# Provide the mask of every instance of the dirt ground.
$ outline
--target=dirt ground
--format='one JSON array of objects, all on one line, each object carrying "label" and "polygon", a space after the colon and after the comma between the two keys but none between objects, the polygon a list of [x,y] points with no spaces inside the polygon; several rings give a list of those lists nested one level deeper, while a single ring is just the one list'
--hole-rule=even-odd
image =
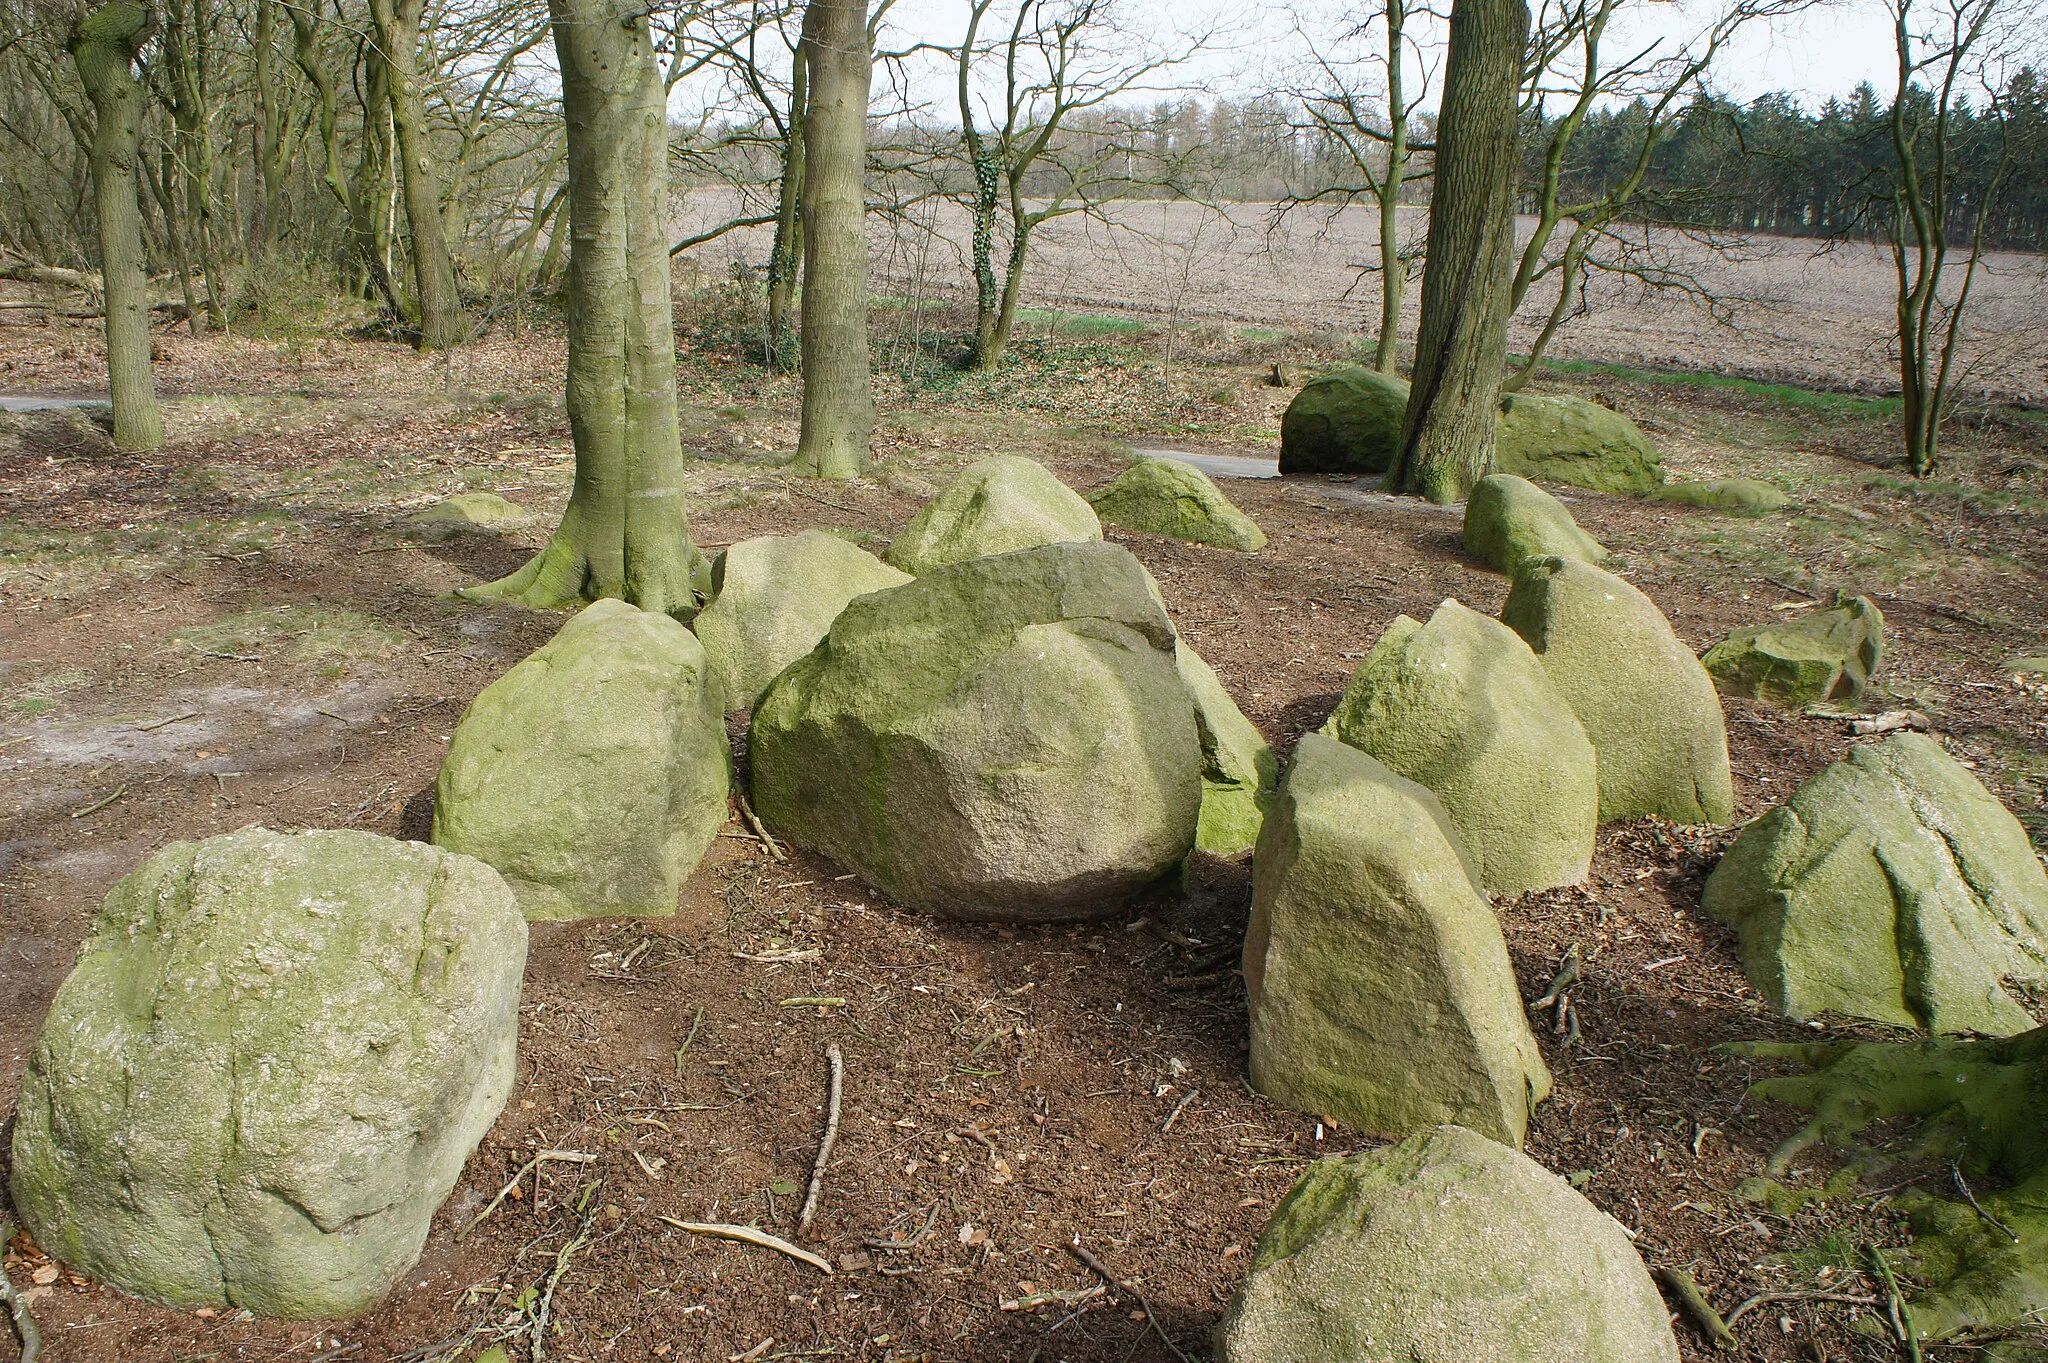
[{"label": "dirt ground", "polygon": [[[902,913],[817,857],[777,861],[734,820],[690,883],[674,919],[534,925],[514,1094],[391,1300],[357,1321],[297,1324],[149,1307],[63,1271],[17,1237],[5,1265],[29,1290],[52,1363],[176,1360],[471,1360],[499,1341],[513,1358],[1124,1363],[1201,1353],[1267,1216],[1307,1160],[1371,1142],[1249,1092],[1243,988],[1231,968],[1251,892],[1244,862],[1200,859],[1193,891],[1104,924],[1004,931]],[[162,341],[171,405],[172,443],[147,458],[113,457],[76,420],[37,418],[0,459],[0,1093],[12,1092],[45,1009],[107,887],[166,843],[245,827],[346,826],[423,837],[444,743],[469,700],[560,625],[557,615],[451,601],[449,589],[513,569],[544,539],[567,495],[571,448],[559,413],[560,335],[541,326],[433,361],[381,342]],[[1597,375],[1572,383],[1638,418],[1681,476],[1766,475],[1800,499],[1796,513],[1755,521],[1584,493],[1571,506],[1695,647],[1838,589],[1870,593],[1888,615],[1892,649],[1869,709],[1914,708],[2042,836],[2048,689],[2008,680],[1999,661],[2048,644],[2048,447],[2022,416],[1956,434],[1950,475],[1915,485],[1896,469],[1882,416],[1850,403],[1804,407],[1764,393]],[[1524,994],[1538,996],[1571,945],[1587,959],[1574,1040],[1537,1021],[1557,1092],[1536,1114],[1528,1150],[1619,1219],[1652,1264],[1687,1267],[1724,1312],[1761,1291],[1872,1293],[1860,1249],[1905,1241],[1886,1188],[1830,1201],[1751,1203],[1735,1193],[1800,1119],[1744,1097],[1756,1069],[1718,1043],[1814,1034],[1766,1016],[1736,965],[1730,935],[1699,914],[1700,879],[1732,832],[1642,822],[1607,827],[1589,884],[1498,904]],[[891,535],[960,464],[990,452],[1027,452],[1082,489],[1113,477],[1128,442],[1268,453],[1286,395],[1257,379],[1285,347],[1232,342],[1169,375],[1144,341],[1027,345],[1008,376],[889,379],[872,474],[847,486],[791,481],[772,461],[794,444],[795,388],[716,348],[688,355],[683,384],[696,532],[706,545],[815,525]],[[1497,611],[1508,584],[1461,553],[1457,516],[1335,479],[1228,482],[1273,543],[1253,557],[1110,529],[1158,576],[1178,624],[1282,754],[1330,711],[1354,663],[1396,614],[1424,615],[1446,596]],[[1754,817],[1851,745],[1847,720],[1728,704],[1740,818]],[[1742,1360],[1902,1358],[1869,1309],[1806,1296],[1754,1309],[1738,1325]],[[830,1043],[846,1056],[845,1114],[812,1245],[836,1271],[684,1233],[663,1219],[751,1222],[787,1236],[819,1142]],[[83,392],[98,362],[91,334],[0,328],[0,392]],[[518,531],[427,544],[396,519],[452,491],[495,489],[532,511]],[[1148,1301],[1110,1292],[1063,1248],[1076,1237]],[[479,1212],[544,1150],[595,1158],[542,1161],[478,1224]],[[1788,1182],[1817,1188],[1832,1158],[1816,1152]],[[1687,1359],[1710,1353],[1681,1321]]]}]

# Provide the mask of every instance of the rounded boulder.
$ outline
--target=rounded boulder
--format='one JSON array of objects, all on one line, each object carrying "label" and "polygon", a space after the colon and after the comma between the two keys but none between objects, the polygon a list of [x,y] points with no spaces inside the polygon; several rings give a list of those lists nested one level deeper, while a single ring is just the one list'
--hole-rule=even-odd
[{"label": "rounded boulder", "polygon": [[1316,473],[1379,474],[1389,469],[1398,446],[1409,393],[1409,383],[1397,377],[1358,367],[1344,367],[1309,380],[1290,403],[1282,418],[1279,469],[1283,475]]},{"label": "rounded boulder", "polygon": [[1053,543],[1099,541],[1102,537],[1100,520],[1087,502],[1040,463],[1020,456],[996,456],[971,465],[927,503],[887,548],[883,560],[896,569],[917,576],[952,563]]}]

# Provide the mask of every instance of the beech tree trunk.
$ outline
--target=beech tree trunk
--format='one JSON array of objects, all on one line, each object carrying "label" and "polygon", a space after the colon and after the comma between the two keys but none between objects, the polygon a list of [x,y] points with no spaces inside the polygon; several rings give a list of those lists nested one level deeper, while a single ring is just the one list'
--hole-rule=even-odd
[{"label": "beech tree trunk", "polygon": [[610,596],[688,620],[696,611],[692,571],[699,557],[689,538],[678,427],[668,245],[663,227],[668,169],[666,99],[645,6],[626,0],[550,0],[567,127],[569,220],[567,404],[577,460],[572,495],[563,521],[541,554],[512,576],[466,594],[512,598],[549,609]]},{"label": "beech tree trunk", "polygon": [[432,156],[418,68],[418,48],[425,0],[369,0],[384,64],[398,171],[414,266],[420,349],[446,349],[459,343],[467,335],[441,209],[441,184]]},{"label": "beech tree trunk", "polygon": [[803,384],[801,434],[793,469],[803,475],[844,479],[858,476],[867,464],[875,418],[867,330],[868,292],[863,188],[871,62],[865,0],[809,0],[804,19],[804,45],[809,55],[808,103],[804,125],[805,156],[802,215],[805,258],[801,318]]},{"label": "beech tree trunk", "polygon": [[98,119],[90,146],[105,301],[105,332],[116,447],[145,452],[163,444],[164,423],[153,389],[146,273],[138,183],[140,134],[145,96],[133,70],[139,51],[154,31],[155,17],[145,4],[122,0],[80,17],[72,26],[66,44]]},{"label": "beech tree trunk", "polygon": [[801,201],[805,170],[804,121],[808,98],[807,45],[800,41],[794,64],[774,237],[768,267],[765,349],[768,366],[779,371],[796,367],[791,322],[803,252]]},{"label": "beech tree trunk", "polygon": [[1441,116],[1435,141],[1435,174],[1412,384],[1400,445],[1386,482],[1389,488],[1445,503],[1459,500],[1493,466],[1498,402],[1503,375],[1514,242],[1513,192],[1516,169],[1518,88],[1530,20],[1525,0],[1453,0]]}]

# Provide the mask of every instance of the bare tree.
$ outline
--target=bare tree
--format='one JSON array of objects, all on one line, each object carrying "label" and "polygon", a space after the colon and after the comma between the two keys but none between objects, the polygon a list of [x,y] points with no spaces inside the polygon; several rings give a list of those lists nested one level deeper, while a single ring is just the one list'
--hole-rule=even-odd
[{"label": "bare tree", "polygon": [[418,317],[418,343],[422,349],[446,349],[461,342],[466,332],[442,210],[442,191],[426,116],[419,52],[426,0],[368,0],[375,39],[375,56],[383,68],[396,160],[411,245]]}]

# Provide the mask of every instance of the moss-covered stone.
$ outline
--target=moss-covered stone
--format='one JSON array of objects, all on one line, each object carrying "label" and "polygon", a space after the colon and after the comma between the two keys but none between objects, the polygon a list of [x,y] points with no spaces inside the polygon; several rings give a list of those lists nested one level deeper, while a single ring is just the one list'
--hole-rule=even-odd
[{"label": "moss-covered stone", "polygon": [[767,536],[735,543],[713,560],[712,598],[691,624],[703,647],[717,688],[727,709],[748,708],[782,669],[811,651],[849,601],[863,594],[908,583],[912,577],[887,565],[845,539],[825,531],[811,530],[792,536]]},{"label": "moss-covered stone", "polygon": [[1282,418],[1279,469],[1283,475],[1313,473],[1381,474],[1388,470],[1398,446],[1409,390],[1409,383],[1397,377],[1357,367],[1345,367],[1310,379],[1292,400]]},{"label": "moss-covered stone", "polygon": [[1253,552],[1265,546],[1268,538],[1245,513],[1229,501],[1206,474],[1187,464],[1171,459],[1141,458],[1109,484],[1086,497],[1102,521],[1135,530],[1242,552]]},{"label": "moss-covered stone", "polygon": [[1743,477],[1732,477],[1695,482],[1667,483],[1653,492],[1654,499],[1745,515],[1761,515],[1780,510],[1789,505],[1792,500],[1785,492],[1761,480]]},{"label": "moss-covered stone", "polygon": [[2048,655],[2036,656],[2021,655],[2008,659],[2002,664],[2002,670],[2010,675],[2035,677],[2048,676]]},{"label": "moss-covered stone", "polygon": [[527,928],[497,873],[473,859],[355,831],[248,831],[167,847],[110,891],[32,1049],[13,1134],[12,1199],[40,1246],[75,1268],[126,1292],[174,1307],[236,1306],[274,1317],[345,1317],[373,1305],[417,1258],[433,1215],[511,1091]]},{"label": "moss-covered stone", "polygon": [[1504,940],[1490,906],[1476,888],[1445,811],[1433,795],[1344,743],[1313,733],[1302,738],[1254,852],[1254,896],[1243,959],[1250,1014],[1250,1075],[1259,1091],[1289,1107],[1330,1116],[1371,1133],[1396,1137],[1433,1123],[1454,1121],[1519,1147],[1531,1108],[1549,1092],[1550,1079],[1526,1020]]},{"label": "moss-covered stone", "polygon": [[1497,428],[1495,470],[1532,479],[1563,483],[1602,491],[1640,495],[1649,494],[1664,483],[1662,456],[1629,418],[1580,397],[1512,395],[1504,401]]},{"label": "moss-covered stone", "polygon": [[524,523],[529,518],[524,508],[495,493],[473,492],[454,495],[410,513],[401,519],[402,526],[424,537],[434,538],[451,536],[468,531],[492,531]]},{"label": "moss-covered stone", "polygon": [[1792,707],[1825,702],[1846,703],[1858,699],[1882,662],[1885,626],[1881,612],[1867,597],[1858,597],[1792,619],[1737,630],[1708,650],[1701,661],[1723,694],[1763,699]]},{"label": "moss-covered stone", "polygon": [[1038,462],[1017,456],[996,456],[971,465],[937,494],[890,544],[883,559],[898,570],[918,575],[955,562],[1049,544],[1101,540],[1100,521],[1086,501]]},{"label": "moss-covered stone", "polygon": [[1278,761],[1260,732],[1244,715],[1212,669],[1183,639],[1175,645],[1178,671],[1193,701],[1202,750],[1203,792],[1196,838],[1197,849],[1219,856],[1233,856],[1254,848],[1278,781]]},{"label": "moss-covered stone", "polygon": [[1947,1033],[2011,1034],[2033,1026],[2031,1014],[2007,990],[2006,981],[2048,989],[2048,879],[2017,819],[1932,739],[1909,733],[1857,749],[1804,784],[1788,802],[1749,825],[1708,878],[1703,899],[1708,913],[1738,928],[1745,973],[1775,1009],[1795,1019],[1837,1014]]},{"label": "moss-covered stone", "polygon": [[1454,1125],[1419,1131],[1397,1146],[1314,1164],[1277,1208],[1259,1243],[1250,1272],[1222,1319],[1217,1337],[1219,1363],[1677,1363],[1679,1354],[1660,1295],[1623,1229],[1561,1179],[1512,1149]]},{"label": "moss-covered stone", "polygon": [[1193,703],[1176,664],[1174,632],[1140,564],[1126,549],[1108,544],[1062,543],[955,563],[849,604],[814,651],[779,675],[754,707],[750,744],[754,805],[762,817],[795,841],[829,855],[906,905],[960,918],[1012,921],[1089,917],[1114,912],[1136,891],[1174,872],[1194,844],[1203,791],[1203,755]]},{"label": "moss-covered stone", "polygon": [[1509,627],[1447,599],[1425,625],[1397,616],[1356,670],[1324,731],[1380,761],[1396,773],[1429,789],[1442,803],[1483,888],[1508,894],[1581,882],[1589,869],[1599,811],[1595,751],[1583,728],[1525,642]]},{"label": "moss-covered stone", "polygon": [[1522,561],[1501,618],[1530,644],[1556,688],[1577,715],[1596,751],[1601,821],[1653,815],[1682,823],[1726,823],[1733,815],[1733,792],[1723,711],[1711,679],[1650,598],[1617,576],[1575,559],[1552,557]]},{"label": "moss-covered stone", "polygon": [[1469,496],[1463,520],[1462,537],[1466,550],[1495,570],[1511,574],[1524,559],[1534,556],[1556,556],[1577,558],[1599,566],[1610,557],[1598,541],[1581,529],[1561,502],[1523,478],[1510,474],[1491,474],[1475,484]]},{"label": "moss-covered stone", "polygon": [[437,782],[433,840],[492,864],[505,876],[530,919],[675,913],[680,889],[727,817],[729,757],[721,709],[704,650],[690,631],[667,616],[604,599],[582,610],[544,646],[478,695],[454,733]]}]

